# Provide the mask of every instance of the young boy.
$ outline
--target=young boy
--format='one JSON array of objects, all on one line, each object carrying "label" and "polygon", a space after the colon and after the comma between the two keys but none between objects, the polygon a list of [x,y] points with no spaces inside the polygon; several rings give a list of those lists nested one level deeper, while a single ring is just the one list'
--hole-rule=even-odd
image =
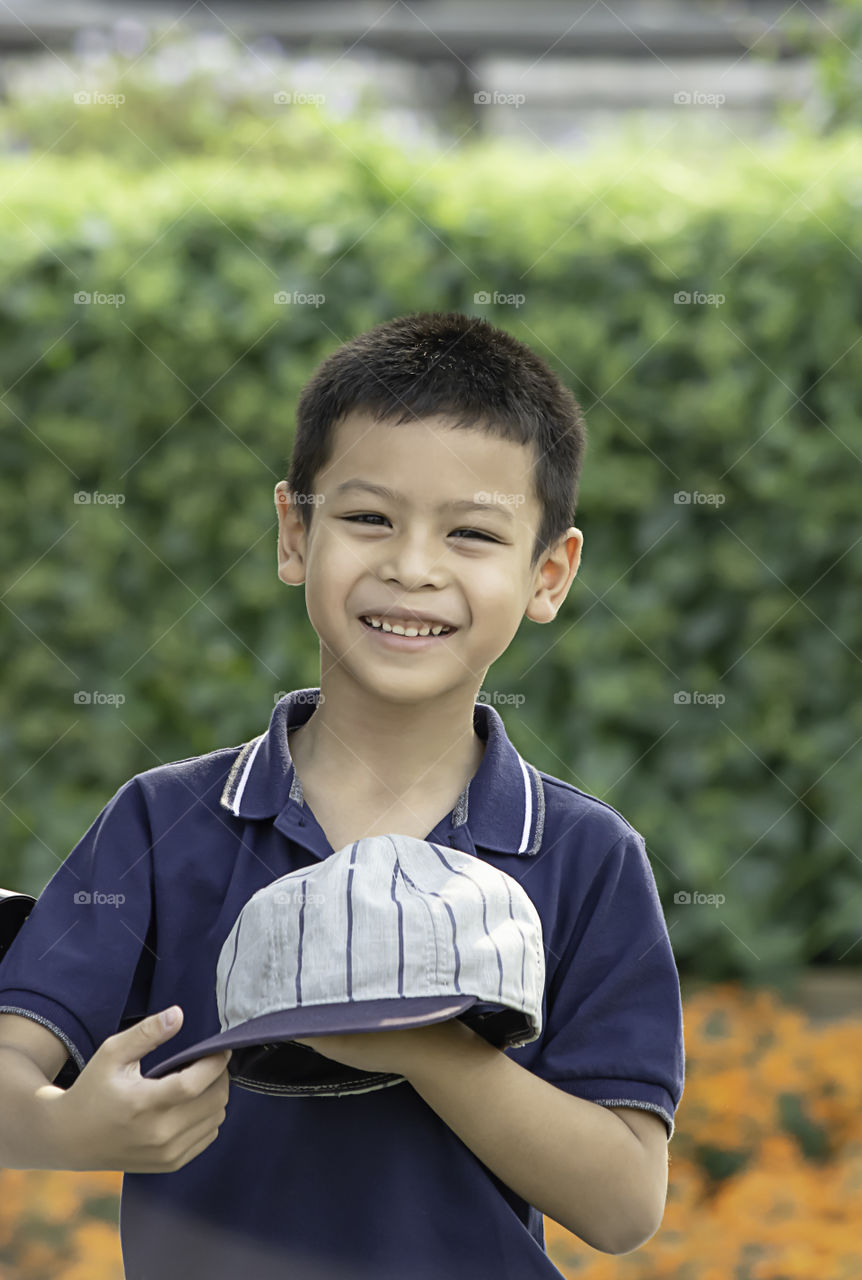
[{"label": "young boy", "polygon": [[[124,1170],[120,1236],[128,1280],[325,1280],[540,1280],[561,1274],[544,1252],[543,1213],[598,1250],[617,1255],[640,1247],[661,1225],[667,1189],[667,1149],[683,1087],[683,1027],[677,971],[643,838],[613,807],[532,766],[516,752],[494,707],[477,699],[488,669],[510,644],[524,617],[541,625],[555,619],[578,569],[583,536],[571,523],[586,437],[579,406],[546,364],[523,344],[474,316],[434,313],[399,317],[343,345],[321,365],[300,396],[290,475],[276,486],[279,579],[304,589],[309,618],[320,640],[320,687],[296,690],[278,701],[267,729],[248,743],[147,770],[122,785],[45,888],[0,968],[0,1165],[11,1168]],[[541,917],[546,966],[542,1033],[521,1048],[497,1049],[457,1018],[421,1028],[312,1038],[301,1042],[340,1063],[405,1076],[398,1086],[341,1097],[272,1097],[229,1085],[228,1054],[209,1055],[160,1080],[142,1078],[156,1062],[219,1031],[214,978],[220,949],[243,905],[258,889],[365,836],[391,832],[427,839],[485,860],[520,881]],[[67,1091],[51,1084],[69,1055],[79,1072]],[[182,1017],[168,1030],[158,1016],[176,1003]]]}]

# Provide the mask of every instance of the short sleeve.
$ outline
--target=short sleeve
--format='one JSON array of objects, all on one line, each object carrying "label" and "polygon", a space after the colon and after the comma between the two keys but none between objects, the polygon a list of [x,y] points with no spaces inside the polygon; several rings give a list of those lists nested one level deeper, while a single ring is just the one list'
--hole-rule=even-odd
[{"label": "short sleeve", "polygon": [[674,1131],[674,1118],[684,1087],[684,1049],[682,1007],[678,974],[660,901],[642,837],[633,830],[621,837],[601,862],[578,914],[572,938],[553,975],[547,994],[547,1013],[540,1054],[530,1070],[561,1089],[601,1105],[638,1107],[656,1112],[666,1121],[669,1142]]},{"label": "short sleeve", "polygon": [[102,1042],[117,1031],[135,1000],[143,1007],[130,1010],[139,1017],[145,1009],[141,981],[154,954],[149,934],[153,913],[151,838],[146,804],[135,777],[120,788],[45,886],[0,964],[0,1013],[13,1012],[34,1018],[60,1037],[78,1071],[82,1069]]}]

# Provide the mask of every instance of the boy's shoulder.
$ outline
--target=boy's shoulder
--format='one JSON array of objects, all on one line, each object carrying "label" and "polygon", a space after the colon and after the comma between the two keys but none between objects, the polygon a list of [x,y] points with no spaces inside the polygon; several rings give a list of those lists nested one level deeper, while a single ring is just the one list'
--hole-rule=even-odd
[{"label": "boy's shoulder", "polygon": [[227,747],[221,747],[202,754],[165,762],[139,772],[129,779],[127,786],[137,784],[151,804],[173,795],[193,795],[196,799],[210,801],[217,807],[229,779],[239,763],[248,756],[260,739],[256,737],[243,743]]},{"label": "boy's shoulder", "polygon": [[549,773],[535,769],[541,781],[545,807],[545,842],[562,841],[596,849],[598,853],[607,853],[622,840],[644,846],[643,836],[617,809],[605,801]]}]

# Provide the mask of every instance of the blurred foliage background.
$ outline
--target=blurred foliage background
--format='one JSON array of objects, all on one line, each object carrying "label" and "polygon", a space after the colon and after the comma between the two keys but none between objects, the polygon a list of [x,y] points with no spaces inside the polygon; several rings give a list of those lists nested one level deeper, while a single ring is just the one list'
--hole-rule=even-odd
[{"label": "blurred foliage background", "polygon": [[[115,791],[135,772],[244,741],[264,730],[279,693],[319,682],[318,647],[300,594],[277,581],[273,485],[287,473],[297,396],[318,362],[344,341],[381,320],[414,311],[452,309],[488,317],[545,356],[583,404],[590,437],[576,520],[585,537],[583,565],[553,626],[527,622],[485,680],[487,701],[523,694],[523,706],[495,703],[519,752],[542,769],[612,804],[644,834],[681,973],[785,986],[803,964],[859,964],[862,701],[857,696],[862,627],[858,520],[862,403],[862,139],[836,88],[834,114],[758,150],[695,137],[662,146],[635,131],[574,161],[545,150],[468,138],[449,152],[387,139],[360,104],[283,105],[247,71],[232,78],[203,68],[182,78],[115,59],[102,66],[100,90],[126,100],[70,106],[70,84],[36,94],[24,76],[0,110],[0,383],[0,543],[4,562],[0,750],[4,774],[0,885],[37,894]],[[321,305],[275,302],[278,293],[323,294]],[[482,293],[524,296],[519,306],[477,303]],[[724,894],[720,907],[676,897]]]},{"label": "blurred foliage background", "polygon": [[782,27],[793,46],[811,57],[815,74],[816,92],[811,102],[793,106],[779,112],[780,118],[795,129],[809,129],[822,134],[848,127],[859,127],[862,123],[862,0],[832,0],[827,16],[817,23],[805,22],[795,5],[782,15]]}]

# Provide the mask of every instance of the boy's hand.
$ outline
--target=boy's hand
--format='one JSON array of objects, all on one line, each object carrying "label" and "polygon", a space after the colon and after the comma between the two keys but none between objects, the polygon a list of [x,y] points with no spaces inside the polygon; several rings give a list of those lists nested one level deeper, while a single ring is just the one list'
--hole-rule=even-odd
[{"label": "boy's hand", "polygon": [[358,1069],[373,1072],[379,1071],[402,1075],[408,1080],[413,1064],[441,1046],[463,1041],[465,1031],[469,1036],[474,1034],[463,1023],[453,1020],[408,1029],[329,1035],[296,1039],[296,1043],[306,1045],[326,1057]]},{"label": "boy's hand", "polygon": [[229,1092],[228,1051],[204,1057],[160,1079],[149,1080],[142,1077],[139,1060],[176,1034],[182,1025],[182,1013],[173,1027],[164,1028],[159,1012],[106,1039],[61,1099],[63,1114],[59,1117],[66,1128],[71,1163],[64,1165],[67,1169],[118,1170],[136,1173],[176,1172],[214,1142],[226,1113]]}]

